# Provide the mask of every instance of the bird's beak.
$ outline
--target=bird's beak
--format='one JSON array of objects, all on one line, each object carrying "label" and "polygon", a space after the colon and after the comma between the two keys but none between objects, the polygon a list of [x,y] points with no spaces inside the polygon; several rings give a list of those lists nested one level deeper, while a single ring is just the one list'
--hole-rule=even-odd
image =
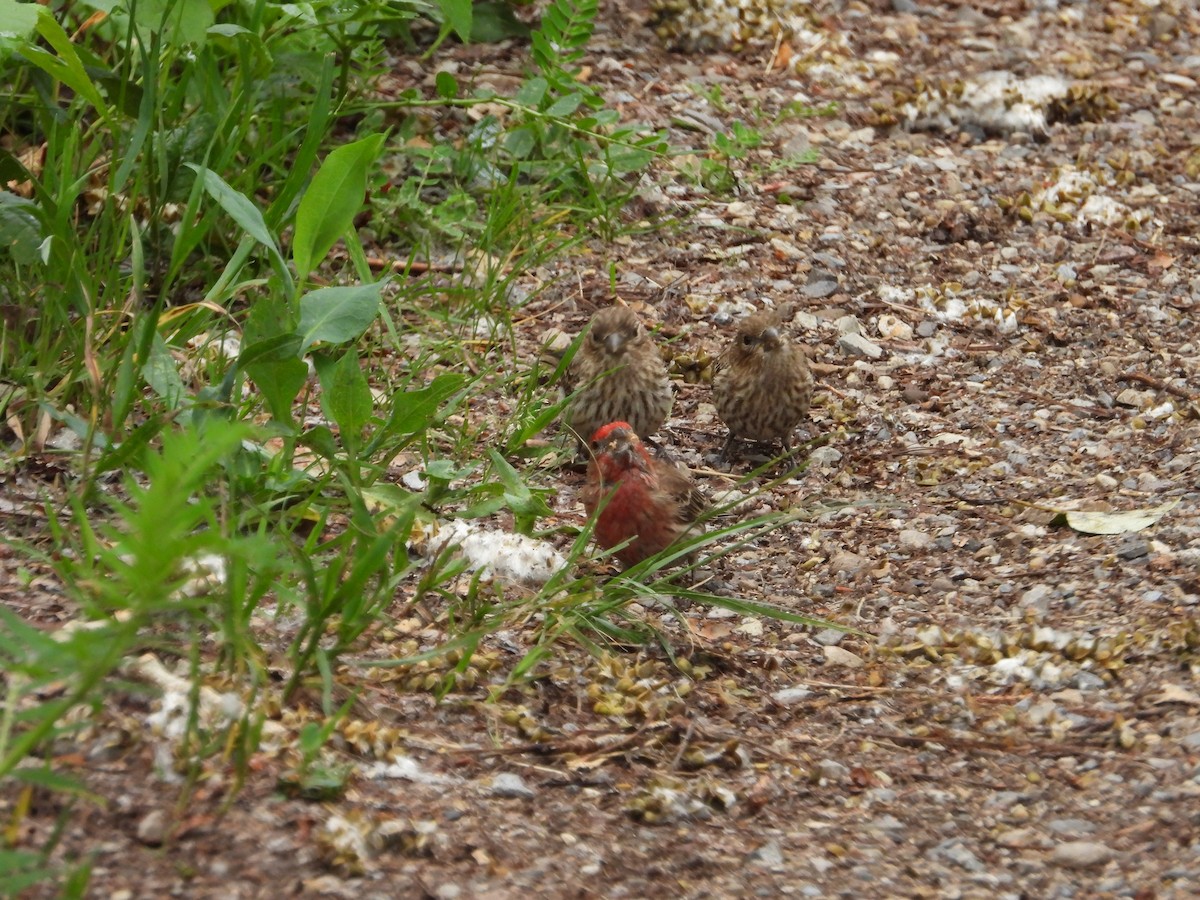
[{"label": "bird's beak", "polygon": [[780,346],[781,342],[780,333],[777,327],[771,326],[764,330],[761,335],[761,341],[769,347],[774,348]]},{"label": "bird's beak", "polygon": [[625,470],[634,469],[645,470],[645,462],[640,454],[636,452],[633,440],[623,439],[612,446],[611,453],[614,460]]},{"label": "bird's beak", "polygon": [[609,353],[615,355],[620,352],[625,342],[625,338],[623,334],[618,331],[608,335],[605,340],[605,345]]}]

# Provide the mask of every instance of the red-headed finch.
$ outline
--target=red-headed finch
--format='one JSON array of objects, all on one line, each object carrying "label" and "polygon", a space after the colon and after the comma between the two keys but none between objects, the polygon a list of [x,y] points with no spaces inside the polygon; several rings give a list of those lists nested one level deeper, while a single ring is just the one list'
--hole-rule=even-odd
[{"label": "red-headed finch", "polygon": [[571,363],[568,380],[579,391],[571,402],[566,415],[566,422],[583,443],[604,424],[617,421],[627,422],[637,435],[649,437],[663,425],[673,405],[674,395],[665,364],[653,341],[633,311],[627,307],[614,306],[601,309],[592,317],[585,336]]},{"label": "red-headed finch", "polygon": [[807,415],[813,391],[813,379],[805,354],[786,334],[778,313],[769,310],[756,313],[744,319],[738,327],[732,342],[723,352],[714,365],[712,384],[715,409],[730,432],[721,454],[726,455],[737,438],[763,442],[779,440],[785,452],[791,450],[791,438],[796,427]]},{"label": "red-headed finch", "polygon": [[629,567],[668,547],[685,535],[708,505],[687,474],[672,464],[652,457],[629,423],[616,420],[595,431],[591,444],[593,456],[581,497],[589,516],[599,513],[594,530],[595,541],[605,550],[631,540],[615,554],[624,566]]}]

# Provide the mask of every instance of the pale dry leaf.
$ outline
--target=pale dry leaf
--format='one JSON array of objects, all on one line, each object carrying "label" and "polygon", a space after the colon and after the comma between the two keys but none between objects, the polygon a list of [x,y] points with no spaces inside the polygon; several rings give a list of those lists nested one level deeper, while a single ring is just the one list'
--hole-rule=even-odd
[{"label": "pale dry leaf", "polygon": [[1113,512],[1070,510],[1059,510],[1067,525],[1077,531],[1090,534],[1120,534],[1140,531],[1154,524],[1179,503],[1177,499],[1155,507]]}]

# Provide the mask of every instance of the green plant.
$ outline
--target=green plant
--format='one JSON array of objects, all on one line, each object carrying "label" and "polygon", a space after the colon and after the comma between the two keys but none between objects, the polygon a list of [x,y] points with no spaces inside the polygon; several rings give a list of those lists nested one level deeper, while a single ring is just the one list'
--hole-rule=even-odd
[{"label": "green plant", "polygon": [[[57,749],[129,687],[123,660],[149,652],[186,670],[188,712],[174,758],[196,785],[215,766],[232,767],[231,794],[251,769],[268,710],[320,706],[321,721],[306,721],[289,749],[295,777],[282,783],[313,799],[338,796],[348,775],[328,747],[357,692],[344,673],[374,635],[420,618],[441,644],[387,665],[444,656],[450,667],[422,678],[437,696],[472,682],[471,660],[499,630],[522,624],[536,644],[508,676],[522,680],[567,643],[595,649],[667,641],[632,611],[633,601],[661,593],[806,623],[802,616],[684,585],[689,549],[714,557],[787,521],[774,517],[727,526],[606,582],[588,572],[588,528],[576,534],[566,566],[537,591],[492,581],[449,546],[422,554],[422,534],[453,526],[535,537],[546,527],[558,478],[546,466],[561,449],[535,439],[561,409],[548,388],[568,363],[520,365],[517,354],[529,273],[587,239],[620,235],[626,201],[667,147],[664,133],[625,121],[580,74],[597,12],[597,0],[553,0],[529,35],[530,67],[512,96],[498,96],[442,71],[428,96],[411,90],[385,102],[366,91],[398,46],[416,52],[422,17],[434,21],[441,42],[524,30],[506,7],[467,0],[206,4],[176,0],[107,6],[105,14],[0,0],[0,16],[15,11],[19,27],[0,41],[0,76],[13,90],[1,112],[0,183],[21,185],[0,195],[0,359],[5,375],[0,410],[31,452],[51,426],[78,434],[81,450],[64,454],[65,500],[47,494],[51,523],[45,543],[21,549],[54,569],[83,622],[50,636],[0,607],[0,655],[8,701],[0,715],[0,780],[22,791],[49,790],[73,803],[92,802],[85,786],[56,769]],[[64,874],[49,863],[49,847],[0,852],[0,883],[23,886],[56,877],[67,896],[83,893],[89,866]],[[219,721],[202,714],[201,696],[216,681],[243,707]],[[734,129],[717,151],[725,165],[754,146],[751,131]],[[505,415],[480,414],[482,391],[504,397]]]},{"label": "green plant", "polygon": [[[51,768],[49,750],[55,741],[70,735],[83,721],[66,717],[71,709],[96,707],[119,684],[113,678],[119,667],[146,645],[172,639],[184,645],[196,642],[213,621],[228,643],[245,639],[223,628],[228,609],[245,599],[232,596],[246,587],[240,580],[209,579],[209,565],[224,568],[225,562],[242,562],[261,572],[272,568],[263,561],[279,551],[259,536],[235,534],[221,516],[223,497],[212,489],[214,475],[230,462],[247,433],[245,427],[214,422],[205,427],[182,430],[165,436],[161,452],[146,452],[139,461],[147,480],[129,474],[123,484],[124,499],[110,494],[104,502],[114,521],[93,525],[96,513],[75,499],[69,520],[51,519],[52,534],[64,551],[56,564],[68,590],[89,623],[48,635],[0,606],[0,667],[7,673],[5,713],[0,718],[0,783],[36,786],[89,798],[85,788]],[[246,642],[225,648],[239,660],[253,660],[253,645]],[[41,755],[47,761],[39,767],[27,764]]]}]

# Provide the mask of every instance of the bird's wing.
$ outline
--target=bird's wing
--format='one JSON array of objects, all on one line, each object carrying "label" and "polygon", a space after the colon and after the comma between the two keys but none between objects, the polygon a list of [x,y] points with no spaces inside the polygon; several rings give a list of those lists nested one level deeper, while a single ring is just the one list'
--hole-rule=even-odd
[{"label": "bird's wing", "polygon": [[668,494],[677,506],[679,521],[683,524],[689,524],[705,513],[709,507],[708,500],[687,474],[673,465],[662,464],[659,482],[660,488]]}]

